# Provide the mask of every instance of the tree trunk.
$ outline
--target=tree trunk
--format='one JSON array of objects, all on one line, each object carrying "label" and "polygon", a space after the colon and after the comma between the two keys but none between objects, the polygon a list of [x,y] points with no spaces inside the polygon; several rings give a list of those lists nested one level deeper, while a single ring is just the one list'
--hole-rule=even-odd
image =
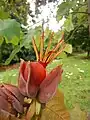
[{"label": "tree trunk", "polygon": [[[90,43],[90,14],[88,14],[88,20],[89,32],[89,37],[88,38]],[[90,13],[90,0],[88,0],[88,13]],[[90,49],[88,51],[87,57],[88,56],[89,58],[90,53]],[[88,47],[90,48],[90,44],[88,44]]]},{"label": "tree trunk", "polygon": [[[90,14],[88,14],[88,18],[89,30],[89,36],[90,34]],[[90,13],[90,0],[88,0],[88,13]]]}]

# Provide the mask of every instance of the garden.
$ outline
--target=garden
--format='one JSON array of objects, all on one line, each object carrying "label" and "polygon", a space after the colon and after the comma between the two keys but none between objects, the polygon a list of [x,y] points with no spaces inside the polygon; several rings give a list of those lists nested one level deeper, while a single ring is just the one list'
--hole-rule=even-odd
[{"label": "garden", "polygon": [[90,120],[90,0],[37,0],[33,1],[29,0],[1,0],[0,3],[0,120],[62,120]]}]

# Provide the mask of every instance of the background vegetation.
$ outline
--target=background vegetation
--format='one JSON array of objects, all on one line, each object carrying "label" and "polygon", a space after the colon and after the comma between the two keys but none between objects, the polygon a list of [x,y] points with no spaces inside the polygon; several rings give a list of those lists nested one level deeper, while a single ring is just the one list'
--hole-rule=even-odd
[{"label": "background vegetation", "polygon": [[[39,48],[39,38],[41,33],[43,29],[43,24],[33,29],[27,29],[27,15],[31,16],[33,24],[36,24],[35,18],[40,14],[40,6],[45,5],[49,2],[56,2],[58,7],[56,16],[53,16],[57,19],[58,23],[62,18],[65,18],[65,21],[63,25],[59,31],[54,34],[53,42],[52,45],[52,49],[61,37],[63,31],[65,34],[65,42],[66,42],[68,46],[66,50],[51,64],[47,67],[49,71],[57,64],[63,63],[64,74],[63,75],[63,80],[59,87],[64,93],[66,106],[70,109],[74,107],[77,103],[80,105],[80,109],[85,111],[90,112],[90,66],[90,59],[89,61],[90,55],[90,4],[90,0],[64,0],[60,5],[58,0],[36,0],[35,9],[35,14],[33,14],[33,12],[30,8],[30,3],[29,3],[25,0],[0,0],[0,67],[20,62],[20,58],[22,58],[25,60],[35,60],[35,53],[34,53],[31,41],[33,36],[33,34],[36,39],[37,37],[36,42]],[[18,83],[16,81],[18,73],[18,69],[17,69],[9,71],[1,72],[0,73],[0,82],[6,82],[16,84]],[[48,26],[45,31],[45,47],[47,47],[47,45],[50,35],[51,29],[50,31]],[[71,46],[68,44],[71,44],[73,48],[73,53]]]}]

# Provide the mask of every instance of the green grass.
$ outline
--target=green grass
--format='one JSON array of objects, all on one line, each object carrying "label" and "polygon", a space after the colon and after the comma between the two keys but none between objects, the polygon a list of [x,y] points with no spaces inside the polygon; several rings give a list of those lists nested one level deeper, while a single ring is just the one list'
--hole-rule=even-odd
[{"label": "green grass", "polygon": [[[56,60],[51,64],[47,67],[48,71],[49,71],[58,65],[62,63],[63,65],[64,72],[63,73],[63,78],[61,84],[60,83],[59,87],[63,92],[65,97],[65,101],[66,105],[69,109],[74,107],[76,103],[79,103],[81,108],[82,109],[88,111],[90,111],[90,60],[85,59],[81,59],[82,53],[80,56],[80,54],[77,56],[73,56],[59,60]],[[13,84],[17,84],[17,82],[18,70],[16,69],[14,70],[12,70],[4,72],[0,72],[0,82],[6,82],[10,83],[11,82]]]},{"label": "green grass", "polygon": [[82,109],[88,111],[90,111],[90,60],[85,59],[81,59],[81,56],[83,56],[79,54],[78,56],[74,56],[63,59],[60,61],[61,60],[54,61],[51,65],[47,66],[49,67],[49,70],[55,67],[55,66],[61,64],[59,63],[63,63],[63,68],[64,70],[63,75],[63,79],[60,85],[59,84],[59,88],[63,91],[65,98],[65,102],[67,107],[70,108],[74,107],[76,103],[79,103],[81,108]]},{"label": "green grass", "polygon": [[10,83],[16,85],[17,85],[18,74],[18,70],[16,69],[12,70],[8,70],[4,72],[0,72],[0,83]]}]

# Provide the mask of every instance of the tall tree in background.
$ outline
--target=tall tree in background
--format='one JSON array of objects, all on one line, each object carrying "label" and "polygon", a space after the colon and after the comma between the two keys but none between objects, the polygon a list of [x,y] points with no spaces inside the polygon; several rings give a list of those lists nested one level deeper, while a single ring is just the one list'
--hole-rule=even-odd
[{"label": "tall tree in background", "polygon": [[1,14],[0,15],[0,19],[8,19],[6,18],[16,19],[16,21],[20,23],[21,24],[22,24],[26,25],[27,23],[27,14],[31,12],[29,8],[30,4],[29,6],[29,3],[27,3],[27,0],[0,0],[0,10]]},{"label": "tall tree in background", "polygon": [[[88,18],[89,30],[89,42],[88,46],[90,47],[90,0],[88,0]],[[90,50],[88,50],[88,57],[90,54]]]},{"label": "tall tree in background", "polygon": [[[90,31],[90,26],[89,26],[90,22],[89,23],[90,19],[90,13],[89,15],[90,11],[89,13],[90,9],[90,0],[86,1],[88,0],[66,0],[66,1],[64,0],[58,7],[57,15],[57,19],[58,21],[62,19],[63,17],[66,18],[64,25],[65,30],[68,32],[68,35],[66,39],[68,42],[73,36],[74,34],[75,36],[75,32],[79,31],[78,30],[80,31],[79,27],[83,26],[83,28],[86,27],[84,28],[88,30],[87,28],[89,27],[89,31]],[[88,36],[87,40],[83,39],[81,43],[81,47],[83,44],[87,47],[83,47],[86,49],[82,49],[88,52],[87,53],[88,57],[90,54],[90,40]],[[76,46],[78,42],[78,38],[75,42],[74,40],[71,41],[75,43],[76,41]],[[83,37],[83,34],[82,35]]]}]

